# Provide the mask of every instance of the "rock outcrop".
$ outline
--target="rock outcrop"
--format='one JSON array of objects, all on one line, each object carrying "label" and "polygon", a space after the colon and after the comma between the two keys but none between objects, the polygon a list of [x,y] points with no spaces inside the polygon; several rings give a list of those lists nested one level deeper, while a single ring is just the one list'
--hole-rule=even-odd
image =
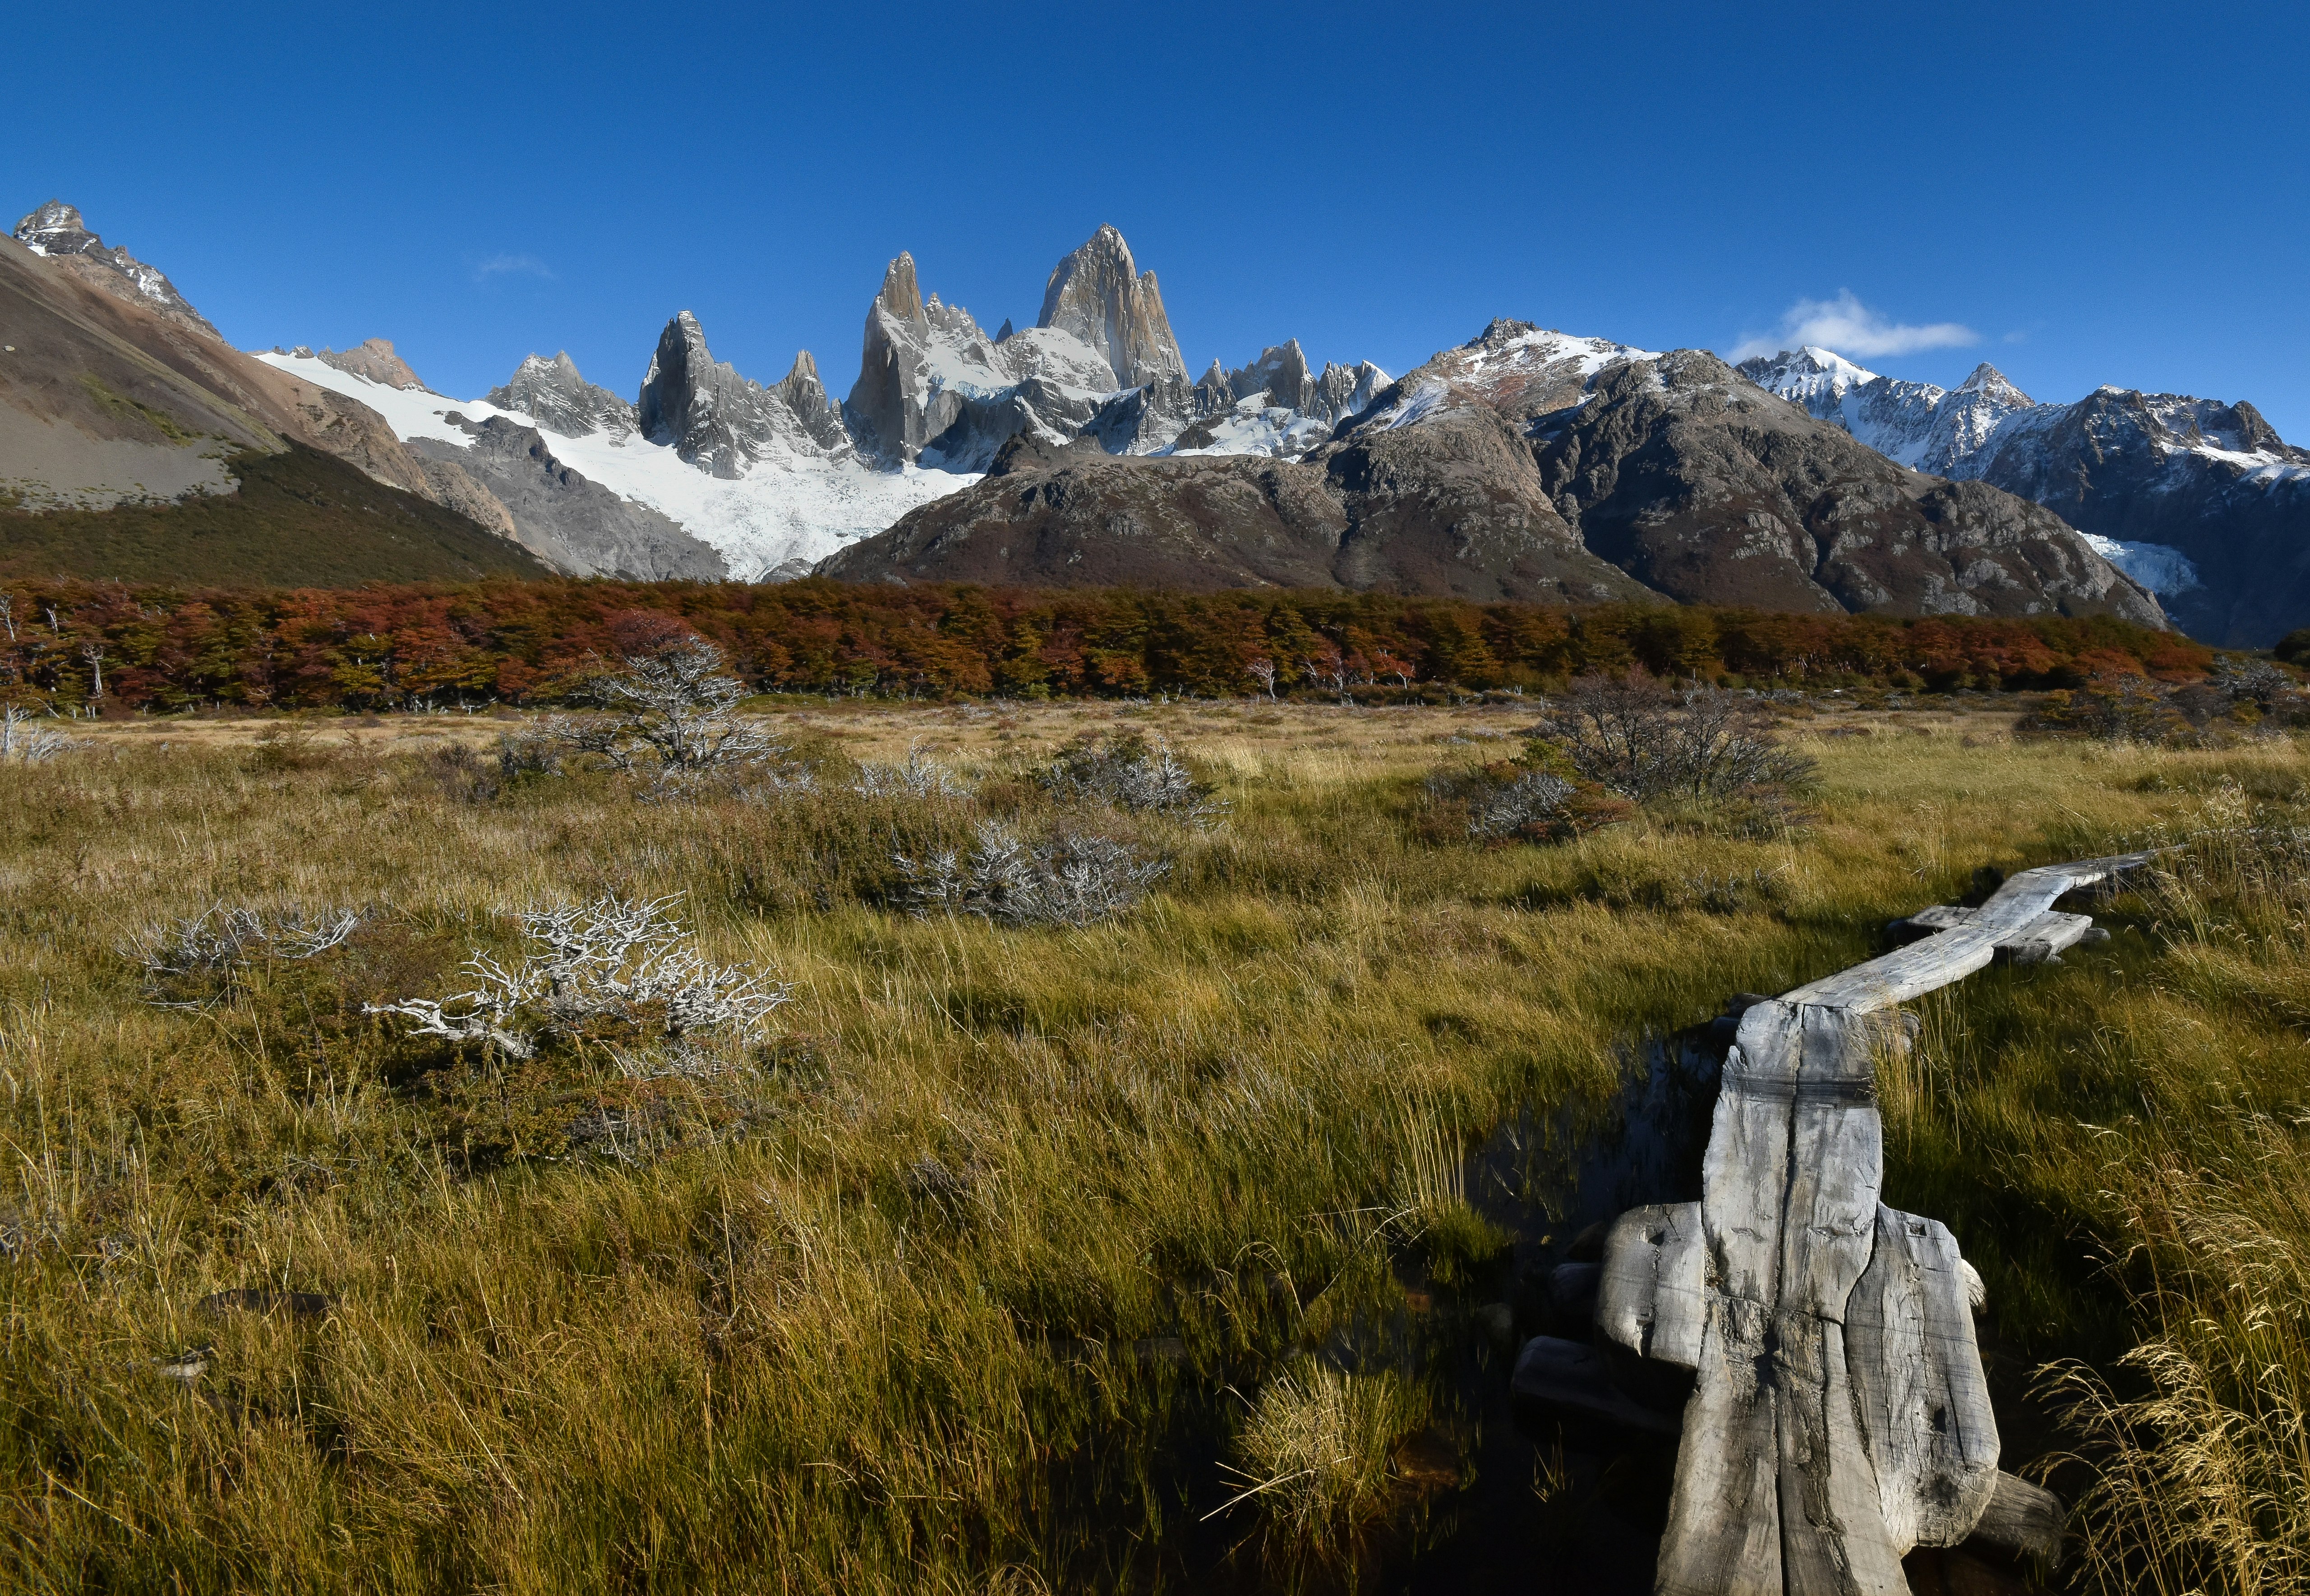
[{"label": "rock outcrop", "polygon": [[450,417],[473,440],[466,447],[431,439],[413,440],[408,447],[427,459],[428,467],[474,481],[508,516],[506,531],[560,572],[649,581],[673,579],[720,580],[729,574],[722,555],[687,533],[669,517],[595,483],[558,458],[543,432],[497,415],[477,424],[453,412]]},{"label": "rock outcrop", "polygon": [[2310,617],[2310,452],[2286,444],[2251,405],[2106,386],[2073,404],[2038,403],[1986,363],[1956,390],[1879,376],[1824,350],[1811,347],[1741,363],[1742,374],[1897,461],[1959,480],[1984,482],[2040,504],[2087,535],[2099,551],[2158,594],[2167,612],[2192,635],[2228,647],[2265,646]]},{"label": "rock outcrop", "polygon": [[389,387],[408,390],[424,390],[425,385],[398,355],[391,341],[382,338],[370,338],[353,349],[342,351],[324,349],[315,357],[334,368]]},{"label": "rock outcrop", "polygon": [[912,464],[959,472],[983,472],[1004,441],[1023,431],[1055,442],[1074,438],[1089,426],[1102,405],[1122,387],[1106,354],[1065,327],[1036,327],[990,339],[966,308],[922,295],[912,256],[904,253],[891,262],[866,318],[860,373],[843,410],[861,452],[887,465]]},{"label": "rock outcrop", "polygon": [[650,442],[673,447],[682,458],[728,481],[742,477],[758,462],[776,453],[848,451],[850,445],[838,427],[828,425],[832,411],[806,353],[782,383],[769,389],[739,375],[730,364],[713,361],[699,322],[686,309],[667,324],[645,377],[635,414],[638,429]]},{"label": "rock outcrop", "polygon": [[1234,409],[1248,399],[1261,398],[1264,407],[1283,409],[1332,425],[1365,407],[1391,380],[1382,369],[1368,360],[1354,367],[1328,362],[1318,375],[1312,371],[1298,341],[1293,338],[1282,345],[1267,347],[1257,360],[1232,372],[1224,372],[1216,360],[1194,389],[1199,412],[1206,415]]},{"label": "rock outcrop", "polygon": [[81,213],[74,207],[54,198],[20,220],[11,235],[33,253],[54,260],[82,282],[149,311],[168,321],[221,342],[221,334],[189,304],[161,271],[135,258],[124,247],[106,247],[100,238],[86,228]]},{"label": "rock outcrop", "polygon": [[586,380],[566,351],[548,360],[533,353],[525,358],[507,383],[484,395],[489,403],[531,417],[540,429],[565,438],[580,438],[600,432],[620,439],[636,431],[635,406],[610,391]]},{"label": "rock outcrop", "polygon": [[1256,456],[1112,456],[1087,439],[1059,447],[1024,435],[1008,441],[980,483],[910,513],[888,532],[836,553],[817,572],[844,579],[957,580],[1047,586],[1143,585],[1203,591],[1249,585],[1344,588],[1562,603],[1648,597],[1642,586],[1586,551],[1536,489],[1520,438],[1498,421],[1472,416],[1409,447],[1399,438],[1341,452],[1332,468]]}]

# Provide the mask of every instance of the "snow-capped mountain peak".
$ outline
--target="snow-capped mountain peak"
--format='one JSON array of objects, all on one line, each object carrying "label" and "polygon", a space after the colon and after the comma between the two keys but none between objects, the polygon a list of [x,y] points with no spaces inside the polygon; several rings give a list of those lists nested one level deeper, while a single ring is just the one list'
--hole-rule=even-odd
[{"label": "snow-capped mountain peak", "polygon": [[132,256],[124,247],[107,247],[100,237],[87,229],[78,208],[53,198],[18,221],[12,237],[35,254],[59,261],[84,282],[220,342],[222,335],[186,300],[162,272]]},{"label": "snow-capped mountain peak", "polygon": [[1975,395],[2006,410],[2015,410],[2032,406],[2036,403],[1992,364],[1982,361],[1958,388],[1951,392],[1956,395]]},{"label": "snow-capped mountain peak", "polygon": [[1813,410],[1816,401],[1826,402],[1832,409],[1850,391],[1879,379],[1877,375],[1826,349],[1807,344],[1767,360],[1759,358],[1742,362],[1737,369],[1757,384]]}]

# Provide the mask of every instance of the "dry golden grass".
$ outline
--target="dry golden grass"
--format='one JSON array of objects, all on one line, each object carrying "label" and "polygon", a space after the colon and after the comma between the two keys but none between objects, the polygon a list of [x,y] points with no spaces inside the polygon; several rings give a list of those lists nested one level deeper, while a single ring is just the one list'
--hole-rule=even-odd
[{"label": "dry golden grass", "polygon": [[[1364,1522],[1399,1431],[1452,1407],[1419,1333],[1396,1335],[1407,1284],[1476,1302],[1498,1288],[1453,1161],[1515,1111],[1609,1093],[1628,1037],[1701,1021],[1734,990],[1778,990],[1868,955],[1887,916],[1960,894],[1976,865],[2035,863],[2197,828],[2225,780],[2264,806],[2297,803],[2310,763],[2290,742],[2201,753],[2013,744],[1993,716],[1828,716],[1791,729],[1824,773],[1801,828],[1662,813],[1554,849],[1437,846],[1416,837],[1419,780],[1439,763],[1501,757],[1515,712],[1193,706],[828,709],[777,717],[825,759],[896,759],[911,745],[993,777],[977,800],[925,804],[849,797],[648,805],[603,776],[535,783],[472,802],[428,744],[492,737],[491,722],[228,725],[108,726],[55,765],[0,769],[0,1127],[9,1158],[0,1583],[24,1590],[870,1590],[1194,1587],[1211,1574],[1194,1525],[1286,1452],[1333,1392],[1396,1391],[1354,1424],[1352,1481],[1307,1511],[1315,1526]],[[2157,927],[2058,970],[1988,976],[1946,1003],[1915,1081],[1889,1084],[1891,1200],[1950,1219],[2015,1322],[2115,1366],[2087,1331],[2116,1288],[2070,1262],[2091,1238],[2125,1245],[2085,1120],[2143,1086],[2123,1048],[2081,1070],[2060,1046],[2017,1076],[1979,1044],[2025,1020],[2158,1028],[2158,1070],[2234,1080],[2271,1108],[2303,1081],[2294,973]],[[601,892],[681,894],[711,958],[769,965],[797,984],[783,1038],[725,1081],[631,1083],[583,1054],[525,1072],[416,1045],[359,1010],[363,1001],[440,992],[470,947],[507,948],[508,909]],[[1138,914],[1079,932],[911,919],[887,906],[891,848],[963,836],[982,811],[1040,824],[1046,802],[1003,773],[1088,725],[1159,731],[1217,779],[1233,811],[1211,831],[1133,821],[1176,868]],[[328,959],[257,969],[204,1011],[152,1008],[119,947],[150,920],[219,902],[366,904],[370,929]],[[203,1312],[208,1293],[242,1287],[325,1293],[322,1315]],[[2187,1114],[2242,1101],[2192,1076]],[[1216,1521],[1243,1533],[1276,1491]],[[189,1383],[161,1366],[206,1347]]]}]

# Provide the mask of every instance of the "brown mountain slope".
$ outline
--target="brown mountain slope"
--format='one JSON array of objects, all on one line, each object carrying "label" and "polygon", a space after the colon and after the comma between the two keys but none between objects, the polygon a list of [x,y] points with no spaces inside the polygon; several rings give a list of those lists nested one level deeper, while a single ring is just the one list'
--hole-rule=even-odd
[{"label": "brown mountain slope", "polygon": [[888,531],[837,552],[817,572],[846,580],[961,580],[1064,587],[1133,585],[1188,591],[1274,585],[1572,603],[1651,597],[1640,585],[1588,552],[1538,490],[1519,440],[1493,417],[1470,417],[1424,434],[1412,447],[1388,438],[1339,451],[1329,467],[1255,456],[1109,456],[1088,440],[1057,449],[1019,434],[1003,447],[986,477],[971,488],[914,510]]},{"label": "brown mountain slope", "polygon": [[1529,427],[1541,482],[1594,550],[1653,586],[1682,601],[1799,610],[2020,616],[2111,614],[2144,624],[2165,624],[2157,602],[2106,562],[2052,512],[1980,482],[1953,482],[1906,469],[1741,377],[1707,351],[1682,351],[1602,370],[1579,404],[1534,418]]},{"label": "brown mountain slope", "polygon": [[178,503],[122,505],[104,510],[0,511],[0,577],[87,578],[212,585],[355,586],[365,583],[474,579],[493,575],[543,578],[552,571],[522,546],[486,531],[454,511],[374,481],[348,464],[296,443],[274,451],[247,450],[221,460],[237,490],[188,498]]},{"label": "brown mountain slope", "polygon": [[[272,449],[291,440],[346,461],[379,481],[437,502],[502,535],[512,534],[512,519],[488,492],[454,464],[435,465],[404,450],[381,416],[359,403],[284,374],[187,326],[100,291],[11,239],[0,239],[0,486],[13,487],[20,499],[88,506],[178,497],[160,484],[183,479],[195,490],[215,490],[225,473],[190,464],[219,449]],[[104,477],[74,467],[88,452],[67,432],[127,447],[104,453]],[[123,462],[149,474],[122,481]]]}]

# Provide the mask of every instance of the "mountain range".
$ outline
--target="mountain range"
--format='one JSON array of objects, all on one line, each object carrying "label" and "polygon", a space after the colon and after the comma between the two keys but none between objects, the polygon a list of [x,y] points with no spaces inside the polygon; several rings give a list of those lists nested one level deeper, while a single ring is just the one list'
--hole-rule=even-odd
[{"label": "mountain range", "polygon": [[0,257],[0,489],[21,510],[99,513],[233,495],[250,452],[315,451],[460,517],[533,564],[569,573],[778,580],[815,571],[855,580],[964,579],[1038,585],[1318,585],[1574,603],[1610,598],[1921,614],[2107,613],[2162,625],[2161,595],[2191,631],[2221,643],[2267,643],[2310,609],[2310,580],[2285,534],[2306,525],[2310,456],[2280,442],[2252,407],[2105,389],[2073,406],[2036,405],[1987,367],[1958,391],[1885,378],[1813,348],[1732,368],[1701,350],[1656,352],[1503,319],[1399,379],[1368,363],[1314,367],[1291,339],[1191,380],[1157,282],[1106,226],[1051,271],[1035,326],[986,332],[967,310],[924,291],[911,254],[891,260],[864,318],[858,376],[838,403],[807,351],[767,386],[714,360],[701,324],[685,310],[664,325],[631,400],[585,378],[566,354],[528,357],[501,386],[467,401],[432,393],[384,338],[347,350],[231,351],[161,272],[103,242],[72,207],[52,201],[22,220]]},{"label": "mountain range", "polygon": [[1984,362],[1957,390],[1879,376],[1825,350],[1810,346],[1741,364],[1741,373],[1900,463],[1955,480],[1986,482],[2048,507],[2159,598],[2183,629],[2205,640],[2230,646],[2267,645],[2310,615],[2310,451],[2287,445],[2253,406],[2106,386],[2071,404],[2038,403]]}]

